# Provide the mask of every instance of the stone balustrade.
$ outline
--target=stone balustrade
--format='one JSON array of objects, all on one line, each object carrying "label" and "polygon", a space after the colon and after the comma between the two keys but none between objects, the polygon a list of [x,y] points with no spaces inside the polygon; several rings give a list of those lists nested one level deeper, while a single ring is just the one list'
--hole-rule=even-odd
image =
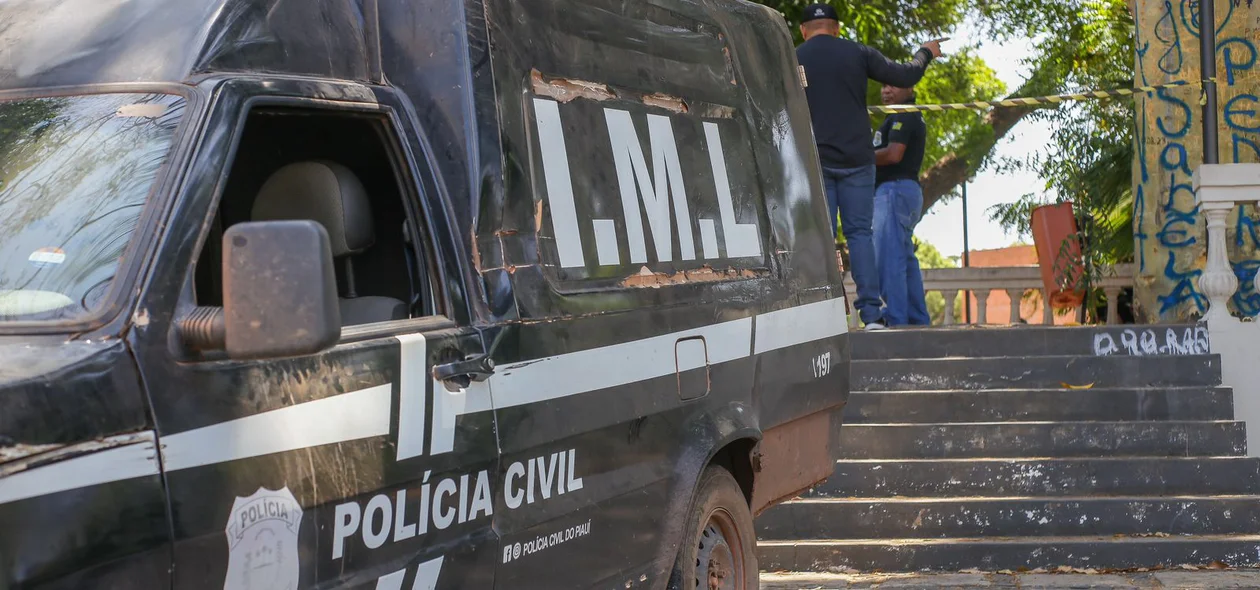
[{"label": "stone balustrade", "polygon": [[[1237,206],[1260,203],[1260,164],[1204,164],[1193,174],[1196,200],[1206,220],[1207,230],[1207,258],[1204,271],[1199,279],[1199,289],[1207,299],[1209,307],[1203,319],[1207,324],[1212,353],[1220,356],[1223,385],[1233,388],[1235,418],[1246,422],[1248,439],[1253,442],[1248,446],[1249,456],[1260,456],[1260,445],[1254,442],[1260,439],[1260,395],[1255,386],[1260,379],[1260,322],[1253,321],[1243,322],[1229,313],[1228,303],[1240,284],[1229,260],[1227,226],[1228,218]],[[1260,274],[1256,284],[1260,288]]]},{"label": "stone balustrade", "polygon": [[[1016,267],[983,267],[940,269],[925,269],[923,273],[925,292],[940,292],[945,300],[944,325],[954,325],[954,308],[957,295],[961,292],[970,291],[976,298],[976,315],[971,319],[978,324],[989,324],[988,310],[989,298],[993,291],[1005,291],[1011,300],[1009,324],[1020,324],[1020,303],[1027,292],[1036,291],[1040,293],[1043,304],[1041,323],[1049,325],[1053,322],[1053,314],[1046,296],[1039,268],[1034,266]],[[1133,285],[1133,265],[1118,265],[1104,272],[1099,285],[1107,297],[1106,323],[1119,323],[1116,304],[1120,291]],[[856,299],[856,287],[850,274],[846,272],[844,285],[848,302]],[[850,328],[856,328],[858,320],[855,313],[849,315]]]},{"label": "stone balustrade", "polygon": [[[1238,288],[1238,280],[1229,261],[1227,246],[1227,220],[1231,212],[1240,205],[1260,203],[1260,164],[1205,164],[1194,172],[1194,185],[1196,199],[1206,220],[1207,230],[1207,256],[1206,267],[1199,279],[1200,290],[1209,301],[1209,307],[1203,319],[1209,322],[1229,320],[1227,304]],[[1260,287],[1260,273],[1256,284]]]}]

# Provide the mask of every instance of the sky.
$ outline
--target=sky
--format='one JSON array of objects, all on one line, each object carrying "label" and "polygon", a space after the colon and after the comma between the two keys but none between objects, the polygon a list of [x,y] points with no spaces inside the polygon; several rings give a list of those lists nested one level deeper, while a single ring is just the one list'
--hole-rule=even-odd
[{"label": "sky", "polygon": [[[1000,173],[986,169],[967,184],[968,200],[967,212],[969,243],[971,251],[1005,247],[1022,240],[1020,236],[1006,232],[996,223],[989,220],[988,209],[996,204],[1013,201],[1024,193],[1043,192],[1045,183],[1036,174],[1025,171]],[[1027,76],[1028,68],[1020,63],[1032,52],[1031,44],[1023,39],[1000,44],[988,43],[972,32],[964,29],[958,32],[944,46],[945,51],[971,45],[979,45],[979,53],[1009,89],[1017,88]],[[963,249],[962,223],[963,211],[961,199],[953,197],[948,202],[938,202],[922,220],[916,229],[916,236],[934,245],[947,257],[960,256]],[[1046,122],[1026,120],[1015,127],[998,145],[994,153],[995,159],[1003,157],[1023,159],[1050,143],[1051,131]],[[928,126],[932,124],[931,114],[925,115]]]}]

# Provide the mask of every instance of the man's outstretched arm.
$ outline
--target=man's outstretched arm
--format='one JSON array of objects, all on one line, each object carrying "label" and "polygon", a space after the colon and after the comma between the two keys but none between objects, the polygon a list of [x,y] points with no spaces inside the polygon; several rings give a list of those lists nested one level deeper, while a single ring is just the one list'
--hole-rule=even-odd
[{"label": "man's outstretched arm", "polygon": [[916,52],[913,59],[908,63],[903,64],[892,61],[886,57],[876,49],[864,46],[868,77],[878,82],[902,88],[910,88],[916,85],[922,78],[930,62],[941,55],[939,41],[932,41],[927,43]]}]

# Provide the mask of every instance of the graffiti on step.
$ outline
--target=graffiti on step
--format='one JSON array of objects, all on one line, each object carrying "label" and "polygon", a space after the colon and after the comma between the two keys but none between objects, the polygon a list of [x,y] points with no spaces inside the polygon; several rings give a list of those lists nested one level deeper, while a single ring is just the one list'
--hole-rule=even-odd
[{"label": "graffiti on step", "polygon": [[1210,345],[1206,326],[1185,327],[1187,328],[1172,328],[1118,329],[1101,331],[1095,334],[1093,342],[1094,354],[1098,356],[1161,356],[1204,355],[1210,353]]}]

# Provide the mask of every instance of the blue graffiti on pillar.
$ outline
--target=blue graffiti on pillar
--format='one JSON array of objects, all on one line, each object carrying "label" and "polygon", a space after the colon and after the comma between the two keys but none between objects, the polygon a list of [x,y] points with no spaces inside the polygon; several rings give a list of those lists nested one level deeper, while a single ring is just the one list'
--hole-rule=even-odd
[{"label": "blue graffiti on pillar", "polygon": [[[1146,109],[1142,109],[1142,123],[1138,130],[1140,135],[1137,148],[1140,167],[1141,180],[1143,184],[1149,181],[1149,171],[1147,161],[1148,131],[1148,119]],[[1150,93],[1147,94],[1149,99]]]},{"label": "blue graffiti on pillar", "polygon": [[[1260,265],[1260,260],[1244,260],[1231,265],[1239,281],[1239,288],[1232,299],[1235,309],[1246,316],[1254,316],[1260,313],[1260,294],[1255,289],[1254,280]],[[1236,224],[1234,246],[1241,249],[1249,246],[1248,251],[1255,251],[1260,248],[1260,233],[1257,229],[1255,220],[1244,210],[1240,210]]]},{"label": "blue graffiti on pillar", "polygon": [[[1163,211],[1169,213],[1196,216],[1198,209],[1197,205],[1193,211],[1187,214],[1181,212],[1177,209],[1176,202],[1177,195],[1182,192],[1188,193],[1191,201],[1195,200],[1195,193],[1192,184],[1186,183],[1178,183],[1176,174],[1174,171],[1170,176],[1168,198],[1163,207]],[[1192,225],[1195,220],[1191,219]]]},{"label": "blue graffiti on pillar", "polygon": [[[1224,115],[1225,124],[1231,131],[1233,162],[1260,161],[1260,144],[1252,137],[1248,137],[1247,132],[1253,134],[1260,129],[1260,125],[1246,121],[1245,117],[1256,117],[1256,95],[1244,94],[1231,99],[1226,105]],[[1260,60],[1260,52],[1251,40],[1243,37],[1233,37],[1221,41],[1219,48],[1224,66],[1227,84],[1232,87],[1238,84],[1238,74],[1253,71]]]},{"label": "blue graffiti on pillar", "polygon": [[[1255,67],[1258,56],[1257,48],[1249,39],[1238,37],[1233,37],[1220,42],[1218,50],[1221,54],[1225,68],[1226,81],[1229,86],[1234,86],[1236,82],[1236,73],[1250,71]],[[1246,55],[1245,60],[1240,57]]]},{"label": "blue graffiti on pillar", "polygon": [[1170,249],[1179,249],[1186,248],[1197,243],[1197,239],[1193,234],[1196,226],[1199,209],[1197,205],[1192,211],[1186,212],[1175,209],[1168,209],[1169,216],[1157,237],[1163,246]]},{"label": "blue graffiti on pillar", "polygon": [[[1190,35],[1196,39],[1200,38],[1200,19],[1199,0],[1181,0],[1180,11],[1182,21]],[[1216,34],[1219,36],[1224,29],[1228,26],[1238,2],[1236,1],[1229,3],[1228,9],[1223,17],[1219,14],[1215,15],[1218,22]]]},{"label": "blue graffiti on pillar", "polygon": [[[1240,94],[1228,101],[1223,109],[1225,122],[1232,130],[1253,133],[1260,132],[1260,120],[1254,120],[1257,114],[1256,105],[1260,98],[1252,94]],[[1254,121],[1246,121],[1244,117],[1251,117]]]},{"label": "blue graffiti on pillar", "polygon": [[[1233,149],[1233,163],[1253,162],[1260,161],[1260,145],[1253,141],[1237,133],[1232,133]],[[1255,157],[1246,160],[1242,157],[1244,152],[1240,148],[1245,147],[1250,148]]]},{"label": "blue graffiti on pillar", "polygon": [[1260,122],[1257,118],[1257,104],[1260,100],[1256,95],[1248,94],[1240,94],[1227,102],[1224,108],[1224,122],[1231,131],[1233,154],[1233,162],[1239,163],[1244,161],[1245,148],[1249,148],[1256,159],[1260,160],[1260,144],[1245,135],[1260,132]]},{"label": "blue graffiti on pillar", "polygon": [[1168,251],[1168,263],[1165,268],[1165,276],[1176,283],[1170,294],[1158,296],[1161,305],[1160,310],[1161,315],[1174,308],[1188,301],[1192,301],[1197,309],[1201,313],[1205,310],[1207,301],[1205,297],[1197,291],[1197,279],[1203,272],[1198,269],[1193,269],[1187,272],[1181,272],[1176,269],[1176,255],[1175,251]]},{"label": "blue graffiti on pillar", "polygon": [[1165,137],[1172,138],[1181,138],[1186,136],[1190,130],[1193,112],[1188,104],[1183,100],[1170,93],[1170,88],[1160,88],[1157,92],[1158,98],[1162,101],[1178,107],[1184,117],[1184,121],[1179,129],[1172,130],[1166,125],[1163,117],[1156,117],[1156,126]]},{"label": "blue graffiti on pillar", "polygon": [[1145,271],[1145,242],[1149,236],[1144,232],[1145,210],[1145,196],[1144,185],[1139,184],[1136,191],[1134,205],[1137,215],[1134,225],[1134,236],[1137,241],[1137,251],[1139,259],[1139,272]]},{"label": "blue graffiti on pillar", "polygon": [[[1163,16],[1158,20],[1154,30],[1157,39],[1165,44],[1168,48],[1158,61],[1158,66],[1165,74],[1175,74],[1181,71],[1184,60],[1184,56],[1181,45],[1180,35],[1173,12],[1171,0],[1164,0],[1164,6],[1165,10]],[[1165,27],[1171,33],[1164,31]]]},{"label": "blue graffiti on pillar", "polygon": [[[1149,86],[1148,79],[1145,71],[1144,62],[1146,56],[1150,48],[1150,41],[1143,41],[1140,27],[1136,27],[1134,40],[1136,49],[1137,61],[1137,67],[1141,82],[1140,86]],[[1151,93],[1147,92],[1147,98],[1149,99]]]},{"label": "blue graffiti on pillar", "polygon": [[1188,154],[1184,145],[1176,142],[1169,142],[1162,151],[1160,157],[1161,165],[1165,171],[1180,171],[1191,177],[1192,175]]},{"label": "blue graffiti on pillar", "polygon": [[1235,309],[1244,316],[1255,316],[1260,314],[1260,292],[1256,291],[1254,282],[1257,272],[1260,268],[1260,260],[1244,260],[1232,265],[1235,274],[1239,282],[1239,288],[1231,299]]},{"label": "blue graffiti on pillar", "polygon": [[[1139,128],[1139,138],[1137,144],[1138,157],[1141,180],[1136,189],[1134,206],[1137,213],[1134,225],[1134,236],[1137,242],[1137,251],[1139,259],[1139,272],[1145,271],[1145,242],[1149,236],[1144,232],[1145,222],[1145,185],[1150,179],[1147,161],[1148,127],[1148,119],[1146,110],[1144,107],[1141,111],[1142,122]],[[1147,101],[1152,97],[1152,93],[1147,92]]]},{"label": "blue graffiti on pillar", "polygon": [[1250,241],[1251,248],[1256,249],[1260,249],[1260,232],[1258,234],[1254,219],[1240,211],[1237,221],[1235,230],[1235,247],[1241,248]]}]

